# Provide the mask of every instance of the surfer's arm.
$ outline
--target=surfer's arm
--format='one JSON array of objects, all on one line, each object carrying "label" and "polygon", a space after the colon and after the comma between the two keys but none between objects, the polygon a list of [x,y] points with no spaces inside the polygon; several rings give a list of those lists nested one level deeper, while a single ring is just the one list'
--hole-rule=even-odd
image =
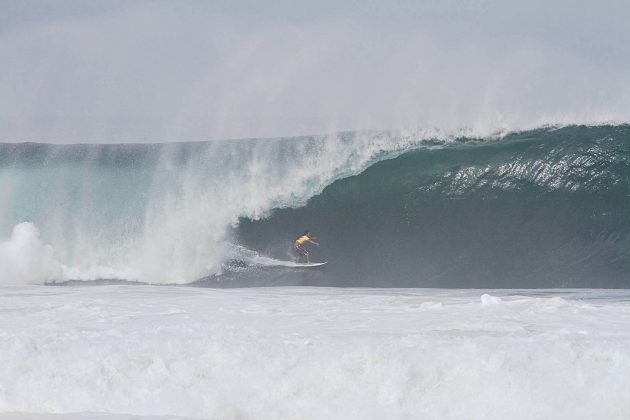
[{"label": "surfer's arm", "polygon": [[308,239],[309,242],[318,246],[319,246],[319,243],[315,242],[314,240]]}]

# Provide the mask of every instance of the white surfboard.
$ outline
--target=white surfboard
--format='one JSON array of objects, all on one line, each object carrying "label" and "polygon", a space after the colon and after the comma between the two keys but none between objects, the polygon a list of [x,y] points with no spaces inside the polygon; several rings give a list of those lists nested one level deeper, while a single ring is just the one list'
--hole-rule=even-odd
[{"label": "white surfboard", "polygon": [[253,262],[258,265],[269,267],[282,267],[299,268],[303,268],[318,267],[327,264],[327,262],[307,263],[297,263],[294,261],[289,261],[279,260],[267,257],[262,256],[258,256]]},{"label": "white surfboard", "polygon": [[328,262],[323,262],[319,263],[294,263],[296,267],[316,267],[325,265]]},{"label": "white surfboard", "polygon": [[307,268],[323,266],[324,265],[328,263],[326,262],[310,263],[297,263],[293,261],[284,261],[276,260],[276,262],[274,263],[264,264],[267,266],[273,267],[274,266],[278,267],[301,268]]}]

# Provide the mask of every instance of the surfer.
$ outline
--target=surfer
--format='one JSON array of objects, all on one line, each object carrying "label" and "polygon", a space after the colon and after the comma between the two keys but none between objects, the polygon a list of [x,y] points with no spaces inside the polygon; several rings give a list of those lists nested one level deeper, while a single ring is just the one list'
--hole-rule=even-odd
[{"label": "surfer", "polygon": [[310,264],[310,255],[304,246],[306,242],[319,246],[319,244],[312,239],[314,239],[310,231],[307,230],[300,236],[294,241],[294,248],[297,254],[296,263],[299,263],[300,259],[302,255],[306,256],[307,264]]}]

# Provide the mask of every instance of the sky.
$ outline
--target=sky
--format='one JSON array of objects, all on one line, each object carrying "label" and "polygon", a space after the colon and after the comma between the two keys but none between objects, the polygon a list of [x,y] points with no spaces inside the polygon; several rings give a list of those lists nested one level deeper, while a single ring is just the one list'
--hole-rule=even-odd
[{"label": "sky", "polygon": [[436,128],[444,131],[465,129],[481,135],[498,131],[531,128],[548,124],[587,124],[630,122],[630,3],[624,0],[586,1],[439,0],[417,1],[236,1],[0,0],[0,142],[103,143],[180,141],[324,134],[338,131],[369,129],[419,130]]}]

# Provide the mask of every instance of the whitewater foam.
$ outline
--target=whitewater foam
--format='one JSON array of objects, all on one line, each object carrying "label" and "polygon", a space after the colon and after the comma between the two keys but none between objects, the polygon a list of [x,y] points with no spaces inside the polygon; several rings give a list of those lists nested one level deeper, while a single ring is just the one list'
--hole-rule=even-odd
[{"label": "whitewater foam", "polygon": [[279,288],[220,290],[180,287],[126,286],[82,287],[2,286],[0,300],[0,413],[83,413],[126,413],[141,416],[175,415],[202,418],[325,418],[374,419],[383,418],[586,419],[593,418],[622,419],[630,416],[630,401],[627,396],[630,374],[630,298],[627,291],[601,290],[563,291],[510,291],[492,290]]},{"label": "whitewater foam", "polygon": [[42,243],[38,229],[31,223],[24,222],[15,226],[8,241],[0,242],[0,284],[17,283],[29,283],[53,280],[62,277],[63,267],[54,259],[52,246]]}]

